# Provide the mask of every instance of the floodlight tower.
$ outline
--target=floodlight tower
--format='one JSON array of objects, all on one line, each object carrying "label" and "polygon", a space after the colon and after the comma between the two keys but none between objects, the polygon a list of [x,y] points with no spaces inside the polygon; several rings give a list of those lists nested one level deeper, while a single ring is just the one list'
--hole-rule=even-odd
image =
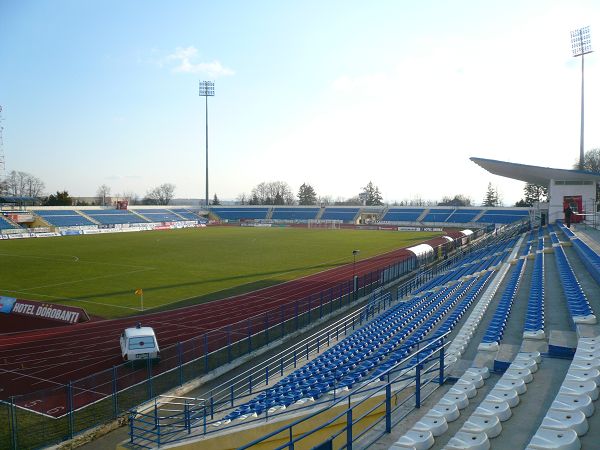
[{"label": "floodlight tower", "polygon": [[208,163],[208,96],[215,96],[214,87],[214,82],[208,81],[200,81],[199,86],[199,96],[204,96],[206,101],[205,106],[206,128],[205,134],[206,138],[206,180],[205,201],[205,205],[207,209],[209,205],[209,186]]},{"label": "floodlight tower", "polygon": [[580,136],[580,154],[579,169],[583,171],[584,165],[584,55],[592,52],[590,32],[589,26],[588,26],[571,31],[571,42],[573,57],[577,57],[581,56],[581,113]]}]

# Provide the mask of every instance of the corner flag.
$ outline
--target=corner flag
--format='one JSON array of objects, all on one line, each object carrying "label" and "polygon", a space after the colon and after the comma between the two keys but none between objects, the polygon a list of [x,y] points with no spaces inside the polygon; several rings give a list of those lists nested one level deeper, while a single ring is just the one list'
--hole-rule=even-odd
[{"label": "corner flag", "polygon": [[139,296],[143,295],[143,289],[141,288],[139,288],[135,290],[135,295],[141,295]]}]

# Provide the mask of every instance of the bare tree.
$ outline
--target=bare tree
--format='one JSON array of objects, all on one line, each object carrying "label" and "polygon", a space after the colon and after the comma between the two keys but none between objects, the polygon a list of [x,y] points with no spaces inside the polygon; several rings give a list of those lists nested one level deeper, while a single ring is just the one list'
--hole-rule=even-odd
[{"label": "bare tree", "polygon": [[123,198],[127,200],[128,200],[129,204],[135,205],[139,203],[139,195],[132,191],[125,191],[123,194]]},{"label": "bare tree", "polygon": [[241,205],[244,205],[248,203],[249,199],[245,193],[242,193],[238,195],[236,199],[236,202]]},{"label": "bare tree", "polygon": [[45,186],[42,180],[26,172],[12,170],[5,181],[5,189],[7,194],[14,196],[19,196],[40,197],[43,193]]},{"label": "bare tree", "polygon": [[438,202],[437,206],[471,206],[472,202],[469,197],[461,194],[458,194],[453,197],[448,196],[444,196],[440,202]]},{"label": "bare tree", "polygon": [[[587,150],[584,155],[584,165],[583,169],[589,171],[598,173],[600,170],[600,148],[592,148],[594,149]],[[579,169],[579,161],[573,164],[573,169]]]},{"label": "bare tree", "polygon": [[103,205],[101,206],[106,206],[106,201],[107,197],[110,197],[111,193],[111,188],[105,184],[102,184],[102,185],[98,187],[96,195],[98,198],[98,204]]},{"label": "bare tree", "polygon": [[253,204],[256,200],[259,204],[268,205],[293,205],[295,202],[295,197],[290,187],[286,182],[280,181],[276,181],[272,182],[262,182],[253,188],[250,198]]},{"label": "bare tree", "polygon": [[168,205],[173,198],[174,197],[175,185],[171,183],[165,183],[154,188],[147,192],[145,197],[143,201],[146,204],[164,205]]},{"label": "bare tree", "polygon": [[317,204],[323,206],[325,206],[332,205],[334,202],[331,196],[319,196],[317,200]]}]

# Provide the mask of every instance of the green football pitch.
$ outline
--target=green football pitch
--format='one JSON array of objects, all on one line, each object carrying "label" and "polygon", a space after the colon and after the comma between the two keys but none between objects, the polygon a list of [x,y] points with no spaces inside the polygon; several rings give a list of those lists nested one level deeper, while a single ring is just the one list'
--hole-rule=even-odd
[{"label": "green football pitch", "polygon": [[375,230],[335,230],[288,228],[209,227],[164,231],[76,236],[0,241],[0,295],[79,306],[85,308],[90,314],[108,318],[140,314],[140,297],[133,294],[137,288],[144,289],[144,311],[172,308],[211,300],[258,289],[352,262],[352,249],[360,249],[359,260],[403,247],[413,245],[435,236],[440,233],[379,231]]}]

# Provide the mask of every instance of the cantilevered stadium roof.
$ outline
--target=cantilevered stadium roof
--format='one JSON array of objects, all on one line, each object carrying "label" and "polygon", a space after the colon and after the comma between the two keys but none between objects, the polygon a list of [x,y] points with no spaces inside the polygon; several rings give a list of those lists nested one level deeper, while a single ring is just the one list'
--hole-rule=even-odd
[{"label": "cantilevered stadium roof", "polygon": [[549,185],[551,180],[592,180],[596,182],[600,182],[600,173],[578,170],[572,170],[535,166],[508,162],[482,158],[474,157],[470,157],[472,161],[491,173],[497,175],[534,184],[539,185]]}]

